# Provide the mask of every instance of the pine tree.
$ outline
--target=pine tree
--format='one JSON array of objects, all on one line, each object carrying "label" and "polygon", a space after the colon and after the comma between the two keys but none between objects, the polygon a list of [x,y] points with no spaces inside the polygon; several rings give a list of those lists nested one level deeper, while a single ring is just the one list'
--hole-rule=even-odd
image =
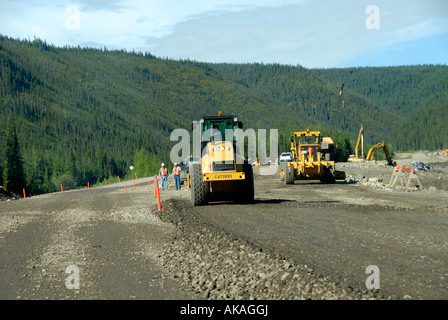
[{"label": "pine tree", "polygon": [[0,156],[0,158],[0,186],[3,186],[3,173],[2,160]]},{"label": "pine tree", "polygon": [[25,181],[22,158],[20,153],[20,149],[16,132],[9,118],[7,123],[6,138],[6,148],[3,169],[3,181],[5,188],[11,192],[15,193],[20,194],[23,188],[25,188]]},{"label": "pine tree", "polygon": [[155,163],[155,158],[150,156],[149,152],[144,148],[143,147],[138,151],[137,151],[134,157],[133,162],[134,168],[134,173],[138,175],[140,177],[147,177],[152,175],[156,173],[157,169],[157,165]]}]

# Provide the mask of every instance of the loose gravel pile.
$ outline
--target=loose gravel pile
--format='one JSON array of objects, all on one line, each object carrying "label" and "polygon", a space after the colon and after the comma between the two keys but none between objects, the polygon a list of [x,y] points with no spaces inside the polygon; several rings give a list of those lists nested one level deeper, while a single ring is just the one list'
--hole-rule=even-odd
[{"label": "loose gravel pile", "polygon": [[[406,187],[404,179],[397,180],[393,187],[390,186],[391,179],[394,168],[390,166],[384,161],[364,161],[366,162],[344,163],[339,163],[338,170],[346,171],[346,178],[345,183],[371,187],[392,192],[398,191],[415,192],[427,191],[431,192],[440,191],[444,197],[448,189],[446,181],[448,173],[448,162],[432,163],[429,164],[421,161],[414,161],[409,164],[409,167],[414,169],[421,183],[421,185],[416,182],[416,180],[412,180],[409,188]],[[407,162],[400,162],[400,166],[408,166]]]},{"label": "loose gravel pile", "polygon": [[417,171],[427,172],[428,171],[431,169],[430,165],[427,164],[421,161],[414,161],[408,166],[411,168],[415,169]]},{"label": "loose gravel pile", "polygon": [[173,224],[176,228],[172,241],[163,248],[158,258],[166,270],[175,278],[180,278],[192,288],[201,299],[273,299],[277,300],[306,299],[320,300],[325,299],[333,300],[338,299],[350,300],[355,299],[387,299],[375,290],[361,291],[350,288],[344,288],[339,284],[325,277],[318,275],[308,265],[299,265],[276,253],[259,248],[241,238],[227,233],[202,221],[187,204],[184,200],[173,199],[164,202],[164,208],[158,214],[162,221]]}]

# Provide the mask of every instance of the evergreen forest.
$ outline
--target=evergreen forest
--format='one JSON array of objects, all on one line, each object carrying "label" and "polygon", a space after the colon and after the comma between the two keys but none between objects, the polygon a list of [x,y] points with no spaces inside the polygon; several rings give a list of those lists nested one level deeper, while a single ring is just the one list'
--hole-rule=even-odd
[{"label": "evergreen forest", "polygon": [[310,69],[299,66],[272,64],[215,64],[155,57],[149,53],[75,47],[56,47],[39,39],[19,40],[0,35],[0,185],[19,194],[23,188],[32,195],[57,191],[62,183],[64,190],[115,181],[119,177],[129,179],[156,175],[161,162],[165,162],[171,170],[170,151],[177,141],[170,141],[170,133],[179,127],[191,131],[191,122],[207,115],[216,115],[218,111],[237,116],[244,124],[245,129],[279,129],[279,152],[287,151],[291,132],[305,129],[320,130],[334,139],[338,146],[338,161],[345,161],[351,153],[362,123],[365,132],[364,136],[367,147],[384,139],[393,151],[448,149],[448,67],[444,65]]}]

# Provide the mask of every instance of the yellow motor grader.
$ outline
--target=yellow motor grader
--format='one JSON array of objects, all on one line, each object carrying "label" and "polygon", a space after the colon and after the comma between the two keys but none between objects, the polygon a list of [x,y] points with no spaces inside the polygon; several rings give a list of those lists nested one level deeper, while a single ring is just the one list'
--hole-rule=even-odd
[{"label": "yellow motor grader", "polygon": [[280,163],[280,179],[284,180],[285,184],[294,184],[294,180],[319,180],[323,183],[335,183],[335,180],[346,180],[345,172],[341,171],[335,171],[335,155],[336,145],[330,137],[321,137],[321,131],[311,131],[307,130],[303,132],[295,132],[291,139],[291,143],[292,161],[284,162]]},{"label": "yellow motor grader", "polygon": [[[211,201],[217,201],[228,200],[246,203],[254,202],[254,180],[252,167],[247,160],[240,156],[238,152],[238,129],[242,129],[243,125],[235,116],[224,116],[219,113],[218,116],[212,116],[204,117],[195,123],[199,125],[199,130],[201,134],[201,156],[199,161],[191,162],[189,168],[188,179],[188,184],[191,194],[191,201],[194,206],[203,205],[207,204]],[[231,138],[225,139],[226,129],[234,131],[234,133]]]}]

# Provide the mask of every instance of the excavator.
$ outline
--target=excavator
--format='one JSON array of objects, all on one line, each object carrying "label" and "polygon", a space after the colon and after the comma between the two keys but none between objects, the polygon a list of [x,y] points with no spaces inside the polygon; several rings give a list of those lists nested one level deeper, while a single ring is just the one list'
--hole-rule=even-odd
[{"label": "excavator", "polygon": [[[363,127],[361,124],[361,128],[359,132],[355,149],[355,154],[349,156],[348,162],[354,162],[366,160],[364,158],[364,152],[363,133]],[[360,143],[361,143],[361,156],[360,158],[358,152]]]},{"label": "excavator", "polygon": [[393,162],[391,157],[387,146],[384,140],[383,141],[378,143],[371,148],[370,148],[368,152],[365,160],[368,161],[373,161],[374,159],[374,152],[379,149],[383,149],[383,150],[385,154],[388,165],[393,166],[397,165],[395,164],[397,163]]}]

